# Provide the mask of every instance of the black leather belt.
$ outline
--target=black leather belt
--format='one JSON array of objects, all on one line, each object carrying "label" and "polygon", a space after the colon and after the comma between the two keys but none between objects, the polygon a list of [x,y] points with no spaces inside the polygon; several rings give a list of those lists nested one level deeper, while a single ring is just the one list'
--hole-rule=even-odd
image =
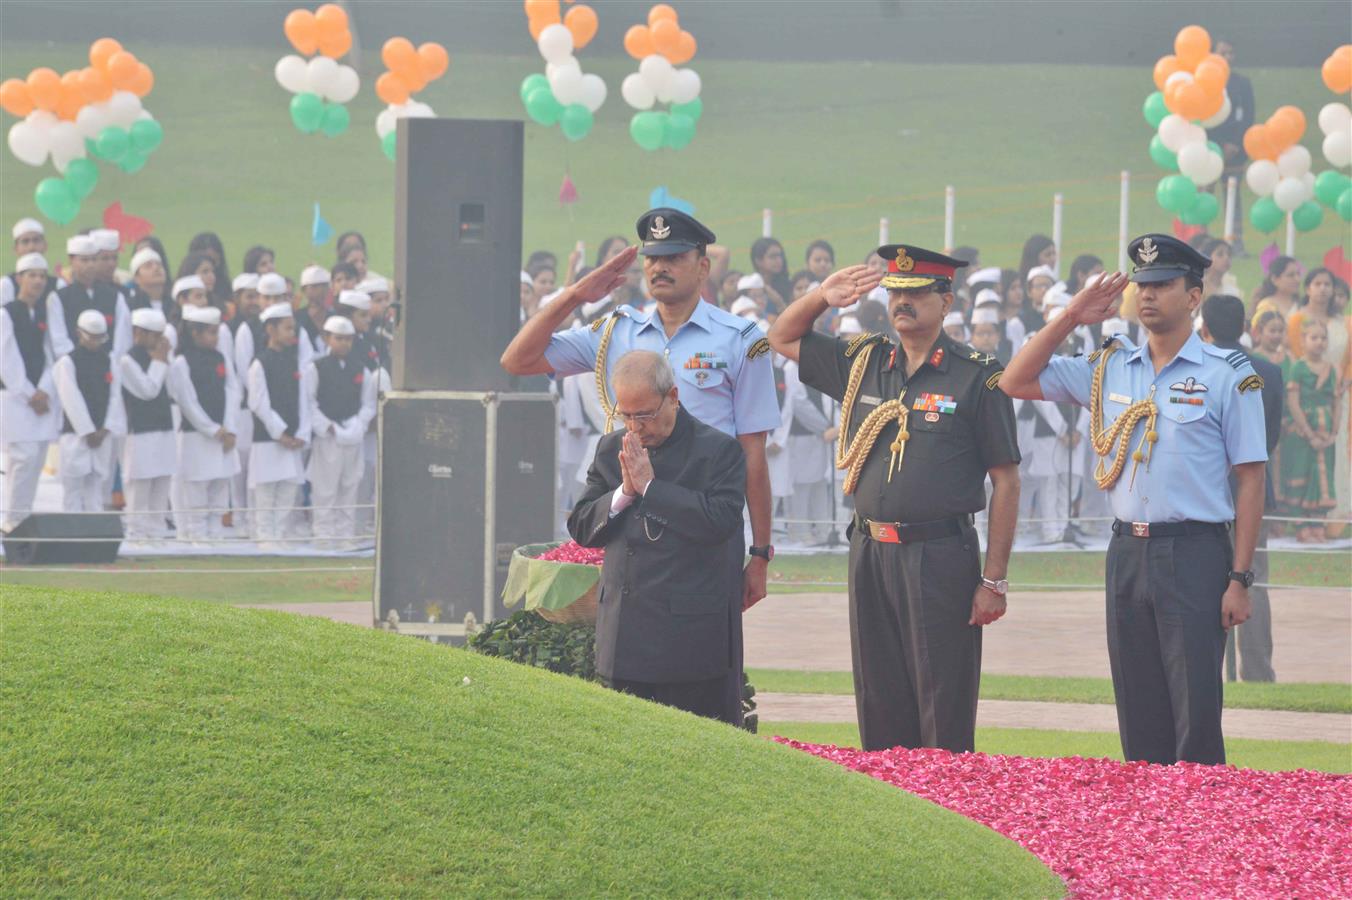
[{"label": "black leather belt", "polygon": [[860,528],[866,536],[877,542],[905,544],[920,542],[962,534],[965,528],[970,527],[970,516],[964,516],[919,523],[878,522],[856,515],[856,527]]},{"label": "black leather belt", "polygon": [[1162,537],[1176,537],[1188,535],[1211,534],[1228,534],[1230,523],[1212,523],[1189,520],[1177,522],[1162,522],[1158,523],[1140,522],[1125,522],[1121,520],[1115,520],[1111,529],[1115,535],[1134,537],[1144,539]]}]

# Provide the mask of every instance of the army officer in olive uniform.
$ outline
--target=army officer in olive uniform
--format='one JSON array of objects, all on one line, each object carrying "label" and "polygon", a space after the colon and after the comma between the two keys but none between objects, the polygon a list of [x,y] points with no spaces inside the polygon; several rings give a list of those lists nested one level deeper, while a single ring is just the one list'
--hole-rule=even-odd
[{"label": "army officer in olive uniform", "polygon": [[597,621],[596,667],[615,689],[733,724],[741,724],[741,700],[725,690],[729,674],[740,671],[742,589],[741,550],[747,466],[740,442],[693,417],[682,404],[673,371],[662,353],[635,349],[619,359],[611,370],[615,414],[626,426],[600,438],[584,492],[567,523],[571,536],[585,546],[606,548]]},{"label": "army officer in olive uniform", "polygon": [[[999,361],[945,336],[941,323],[953,304],[952,280],[962,261],[916,247],[889,244],[876,252],[889,263],[885,276],[858,265],[837,272],[785,310],[768,334],[774,350],[799,362],[801,380],[843,403],[835,465],[845,470],[845,491],[855,496],[856,517],[851,528],[849,570],[850,621],[857,712],[864,749],[875,750],[899,746],[973,751],[983,628],[1005,613],[1006,569],[1017,517],[1019,455],[1011,400],[999,390]],[[877,334],[837,340],[813,331],[813,322],[829,307],[846,307],[880,284],[889,292],[888,310],[900,339],[896,346]],[[986,507],[986,476],[992,480],[987,554],[983,571],[972,515]]]}]

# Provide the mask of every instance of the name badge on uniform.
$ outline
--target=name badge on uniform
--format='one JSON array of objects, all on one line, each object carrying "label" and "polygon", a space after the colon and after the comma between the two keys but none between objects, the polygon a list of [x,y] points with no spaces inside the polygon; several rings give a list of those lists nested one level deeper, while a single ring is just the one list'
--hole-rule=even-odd
[{"label": "name badge on uniform", "polygon": [[867,395],[860,395],[857,402],[862,405],[878,406],[881,402],[881,398]]},{"label": "name badge on uniform", "polygon": [[1108,398],[1112,401],[1129,405],[1133,402],[1129,396],[1116,393],[1110,393]]}]

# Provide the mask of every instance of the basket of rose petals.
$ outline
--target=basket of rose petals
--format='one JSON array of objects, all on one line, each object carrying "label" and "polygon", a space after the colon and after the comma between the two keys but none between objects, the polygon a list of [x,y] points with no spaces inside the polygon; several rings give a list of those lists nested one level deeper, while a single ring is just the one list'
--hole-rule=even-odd
[{"label": "basket of rose petals", "polygon": [[595,624],[598,594],[604,550],[583,547],[572,540],[565,542],[524,545],[513,551],[502,596],[508,608],[524,601],[524,609],[533,610],[548,621],[560,624]]}]

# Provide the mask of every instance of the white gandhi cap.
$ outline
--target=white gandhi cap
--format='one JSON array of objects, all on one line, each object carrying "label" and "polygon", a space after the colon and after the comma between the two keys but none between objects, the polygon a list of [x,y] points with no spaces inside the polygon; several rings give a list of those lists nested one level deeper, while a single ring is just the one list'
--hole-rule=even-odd
[{"label": "white gandhi cap", "polygon": [[157,251],[150,247],[144,247],[133,255],[130,266],[130,270],[133,275],[138,271],[141,266],[151,261],[159,261],[163,266],[163,261]]},{"label": "white gandhi cap", "polygon": [[147,307],[134,310],[132,314],[132,323],[134,327],[153,332],[160,333],[164,332],[167,324],[166,319],[162,312]]},{"label": "white gandhi cap", "polygon": [[276,303],[267,307],[260,315],[260,321],[265,322],[285,318],[291,318],[293,314],[291,307],[289,303]]},{"label": "white gandhi cap", "polygon": [[211,325],[219,325],[221,321],[221,313],[218,308],[210,306],[199,307],[195,306],[185,306],[182,312],[183,321],[200,324]]},{"label": "white gandhi cap", "polygon": [[274,272],[264,274],[258,278],[257,289],[261,295],[272,297],[281,296],[287,293],[286,279],[281,275]]},{"label": "white gandhi cap", "polygon": [[369,295],[361,291],[349,290],[345,290],[340,293],[338,301],[341,305],[345,305],[355,309],[365,310],[369,310],[371,306],[371,301]]},{"label": "white gandhi cap", "polygon": [[18,221],[12,228],[12,236],[15,241],[24,235],[35,233],[41,235],[45,235],[45,230],[43,225],[38,220],[31,218],[25,218]]},{"label": "white gandhi cap", "polygon": [[323,330],[331,334],[351,336],[355,335],[355,329],[352,322],[348,318],[341,316],[330,316],[324,323]]},{"label": "white gandhi cap", "polygon": [[102,336],[107,334],[108,324],[104,314],[94,309],[89,309],[80,313],[77,319],[77,329],[91,335]]},{"label": "white gandhi cap", "polygon": [[45,258],[42,254],[34,252],[26,254],[18,259],[15,270],[16,274],[35,270],[48,271],[50,268]]}]

